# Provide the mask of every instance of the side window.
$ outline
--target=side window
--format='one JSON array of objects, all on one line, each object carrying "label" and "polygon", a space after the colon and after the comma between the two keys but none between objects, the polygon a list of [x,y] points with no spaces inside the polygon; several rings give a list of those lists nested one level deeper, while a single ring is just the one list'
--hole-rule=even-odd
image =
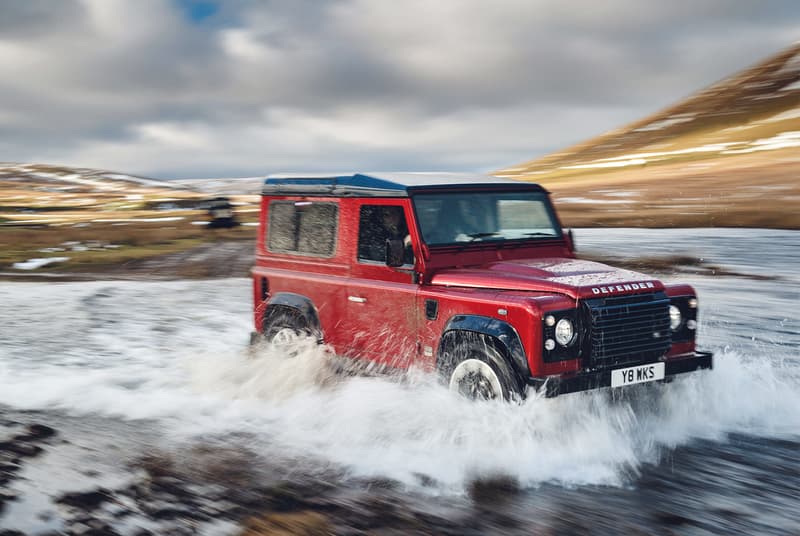
[{"label": "side window", "polygon": [[404,260],[406,264],[413,264],[413,256],[410,245],[409,233],[403,207],[394,205],[362,205],[360,209],[358,243],[358,259],[364,261],[386,262],[386,240],[403,240],[406,245]]},{"label": "side window", "polygon": [[269,206],[269,222],[267,240],[268,251],[316,256],[329,257],[334,255],[338,225],[338,207],[335,203],[302,201],[303,202],[285,201],[272,201]]}]

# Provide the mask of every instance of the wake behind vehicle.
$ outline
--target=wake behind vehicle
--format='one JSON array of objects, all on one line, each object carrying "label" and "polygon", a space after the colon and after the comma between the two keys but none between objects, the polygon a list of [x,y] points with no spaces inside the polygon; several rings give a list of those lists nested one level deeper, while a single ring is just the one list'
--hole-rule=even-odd
[{"label": "wake behind vehicle", "polygon": [[450,388],[473,398],[522,399],[529,386],[550,396],[578,391],[651,382],[712,366],[712,354],[695,350],[698,302],[693,288],[687,285],[667,285],[646,275],[576,258],[571,232],[564,232],[546,190],[535,184],[491,177],[442,174],[358,174],[320,177],[271,177],[265,180],[253,278],[255,333],[271,341],[287,341],[306,334],[331,347],[336,354],[401,369],[416,366],[439,373]]}]

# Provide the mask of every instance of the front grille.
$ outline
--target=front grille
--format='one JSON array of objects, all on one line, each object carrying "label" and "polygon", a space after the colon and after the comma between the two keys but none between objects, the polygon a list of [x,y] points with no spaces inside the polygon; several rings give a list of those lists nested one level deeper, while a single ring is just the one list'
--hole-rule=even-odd
[{"label": "front grille", "polygon": [[628,363],[650,361],[657,359],[667,352],[671,344],[671,333],[669,325],[669,298],[662,292],[650,294],[603,298],[584,301],[585,309],[591,328],[587,343],[589,365],[593,367],[605,367]]}]

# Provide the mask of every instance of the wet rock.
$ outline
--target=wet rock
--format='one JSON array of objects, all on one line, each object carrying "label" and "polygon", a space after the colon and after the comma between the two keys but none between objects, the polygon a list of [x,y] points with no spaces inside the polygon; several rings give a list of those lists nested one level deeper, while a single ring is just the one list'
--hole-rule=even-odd
[{"label": "wet rock", "polygon": [[390,490],[394,490],[400,488],[400,483],[395,480],[387,478],[372,478],[365,481],[365,486],[369,489]]},{"label": "wet rock", "polygon": [[57,503],[77,508],[82,510],[89,511],[94,510],[104,503],[112,499],[112,495],[110,491],[104,488],[100,488],[94,491],[69,493],[63,495],[56,500]]},{"label": "wet rock", "polygon": [[109,503],[105,508],[105,511],[111,516],[115,518],[120,518],[125,517],[139,511],[139,509],[136,502],[132,499],[123,495],[117,494],[113,503]]},{"label": "wet rock", "polygon": [[178,478],[172,477],[159,477],[161,478],[154,479],[151,484],[151,490],[155,492],[166,493],[179,499],[186,499],[193,498],[194,494],[188,490],[184,482]]},{"label": "wet rock", "polygon": [[133,484],[121,492],[124,496],[125,495],[129,496],[138,501],[146,500],[153,496],[149,485],[145,483],[140,482]]},{"label": "wet rock", "polygon": [[92,521],[71,524],[69,528],[69,533],[75,536],[119,536],[119,533],[106,524],[97,520],[90,520]]},{"label": "wet rock", "polygon": [[0,530],[0,536],[26,536],[23,532],[15,530]]},{"label": "wet rock", "polygon": [[168,505],[162,504],[158,507],[148,510],[149,514],[155,519],[160,520],[187,519],[194,519],[199,520],[206,517],[199,514],[195,509],[180,505]]},{"label": "wet rock", "polygon": [[439,482],[431,476],[420,473],[413,473],[413,475],[421,486],[430,488],[431,487],[435,487]]},{"label": "wet rock", "polygon": [[221,500],[225,498],[229,493],[228,489],[223,486],[215,484],[199,485],[201,484],[186,484],[185,489],[196,496],[204,498],[211,501]]},{"label": "wet rock", "polygon": [[10,491],[0,490],[0,505],[5,502],[10,501],[16,500],[18,498],[17,494],[14,493]]},{"label": "wet rock", "polygon": [[91,529],[87,523],[81,522],[74,522],[69,524],[69,531],[73,534],[77,536],[82,536]]},{"label": "wet rock", "polygon": [[694,524],[694,521],[681,515],[669,512],[656,512],[654,515],[657,520],[661,524],[672,526],[678,526],[690,524]]},{"label": "wet rock", "polygon": [[9,453],[13,453],[23,457],[34,457],[41,453],[43,449],[37,445],[30,444],[19,440],[16,438],[9,441],[4,441],[0,442],[0,451],[4,451]]},{"label": "wet rock", "polygon": [[235,503],[225,500],[204,504],[198,508],[203,513],[213,517],[223,516],[229,518],[234,518],[241,509]]},{"label": "wet rock", "polygon": [[518,481],[513,477],[505,475],[491,476],[493,477],[480,478],[473,480],[469,485],[468,492],[473,501],[478,504],[492,505],[506,500],[520,493],[520,486]]},{"label": "wet rock", "polygon": [[58,434],[55,429],[49,426],[40,424],[33,424],[27,427],[27,433],[25,437],[31,440],[41,440],[51,438]]},{"label": "wet rock", "polygon": [[16,475],[20,469],[19,463],[2,463],[0,466],[0,485],[4,485],[12,480],[16,478]]},{"label": "wet rock", "polygon": [[[227,496],[228,500],[238,505],[248,508],[259,508],[264,506],[268,499],[268,495],[259,490],[235,489],[229,492]],[[286,502],[289,506],[286,510],[297,509],[292,506],[302,504],[302,500],[299,495],[290,491],[285,494],[277,493],[272,499],[276,499],[276,503]]]},{"label": "wet rock", "polygon": [[148,473],[153,478],[170,477],[175,475],[175,462],[170,458],[166,456],[154,456],[142,457],[134,466],[142,469]]},{"label": "wet rock", "polygon": [[[306,502],[304,497],[308,494],[300,490],[289,487],[277,487],[269,490],[267,497],[263,497],[248,504],[253,507],[264,507],[268,505],[274,510],[281,511],[291,511],[304,509]],[[229,496],[230,500],[239,504],[240,496]]]}]

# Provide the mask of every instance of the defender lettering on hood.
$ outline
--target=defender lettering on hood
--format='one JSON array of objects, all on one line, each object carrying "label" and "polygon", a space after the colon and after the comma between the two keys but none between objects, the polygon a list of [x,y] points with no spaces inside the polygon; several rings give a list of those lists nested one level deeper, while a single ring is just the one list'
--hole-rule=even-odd
[{"label": "defender lettering on hood", "polygon": [[619,285],[596,287],[591,288],[593,294],[608,294],[622,292],[626,292],[634,290],[647,289],[655,289],[656,287],[653,282],[642,282],[638,283],[634,283]]}]

